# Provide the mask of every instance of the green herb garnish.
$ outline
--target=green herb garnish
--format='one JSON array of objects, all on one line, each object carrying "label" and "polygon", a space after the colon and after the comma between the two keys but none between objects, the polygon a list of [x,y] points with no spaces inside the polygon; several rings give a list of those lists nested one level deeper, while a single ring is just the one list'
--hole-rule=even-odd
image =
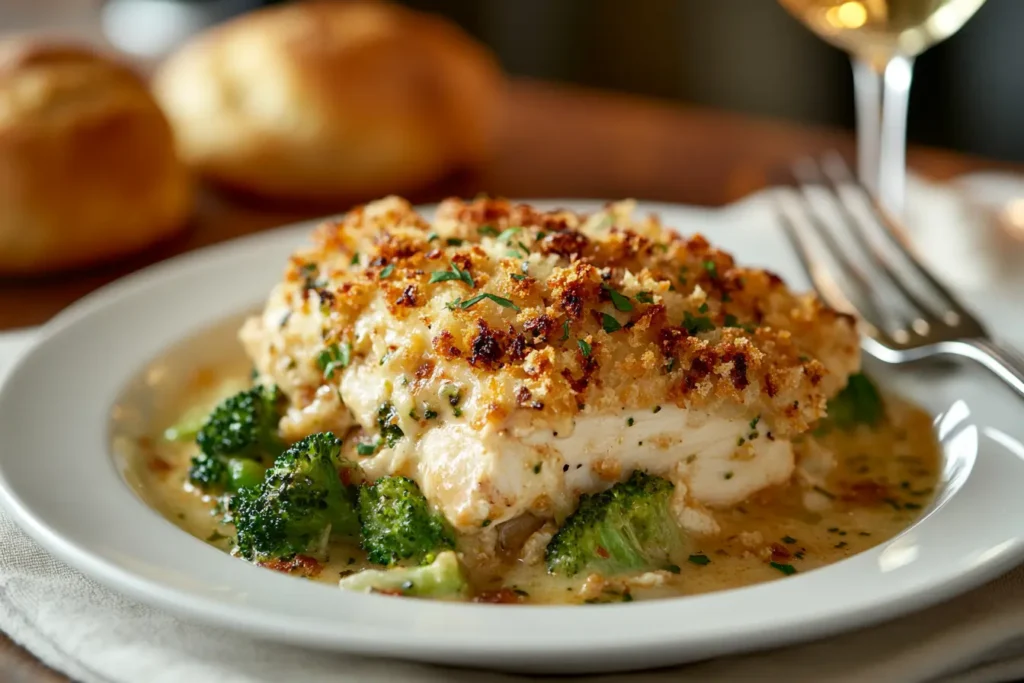
[{"label": "green herb garnish", "polygon": [[653,304],[654,302],[653,296],[651,292],[647,291],[642,291],[637,293],[636,297],[637,301],[647,304]]},{"label": "green herb garnish", "polygon": [[707,565],[711,562],[710,558],[703,554],[693,554],[688,557],[688,561],[693,564],[701,566]]},{"label": "green herb garnish", "polygon": [[504,243],[508,243],[512,236],[513,236],[523,229],[520,227],[509,227],[497,235],[497,241]]},{"label": "green herb garnish", "polygon": [[389,277],[393,273],[395,268],[394,264],[388,264],[385,268],[381,270],[379,277],[381,279],[385,279]]},{"label": "green herb garnish", "polygon": [[489,293],[482,293],[467,300],[458,302],[458,307],[465,310],[485,299],[488,299],[505,308],[510,308],[517,311],[521,310],[511,300]]},{"label": "green herb garnish", "polygon": [[770,562],[770,566],[788,576],[797,573],[797,569],[790,564],[783,564],[774,562]]},{"label": "green herb garnish", "polygon": [[475,281],[467,270],[461,270],[456,264],[452,263],[449,270],[443,271],[434,271],[432,274],[428,284],[449,281],[461,281],[467,284],[470,288],[475,288]]},{"label": "green herb garnish", "polygon": [[606,313],[602,313],[602,327],[606,333],[612,333],[623,328],[620,323],[612,316]]},{"label": "green herb garnish", "polygon": [[318,354],[317,359],[317,365],[322,372],[325,379],[331,379],[337,370],[349,366],[351,359],[351,345],[346,342],[341,344],[332,344]]},{"label": "green herb garnish", "polygon": [[628,312],[633,310],[633,306],[628,297],[611,288],[606,285],[602,284],[602,288],[609,294],[614,307],[621,312]]},{"label": "green herb garnish", "polygon": [[591,345],[587,342],[583,340],[578,340],[577,342],[580,349],[582,353],[585,358],[589,358],[591,354],[592,350]]},{"label": "green herb garnish", "polygon": [[715,330],[715,326],[709,317],[705,316],[693,316],[688,310],[684,315],[683,326],[692,336],[702,332],[709,332]]}]

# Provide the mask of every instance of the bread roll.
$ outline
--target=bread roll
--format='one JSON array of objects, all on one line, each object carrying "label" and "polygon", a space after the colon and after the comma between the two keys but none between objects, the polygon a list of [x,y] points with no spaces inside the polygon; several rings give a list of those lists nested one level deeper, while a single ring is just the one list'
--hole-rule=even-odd
[{"label": "bread roll", "polygon": [[190,209],[191,188],[186,167],[177,158],[171,128],[147,89],[129,69],[80,47],[19,39],[0,44],[0,274],[30,274],[86,265],[136,251],[165,237],[183,225]]},{"label": "bread roll", "polygon": [[490,55],[458,28],[443,20],[383,2],[313,2],[263,9],[217,27],[186,45],[159,69],[154,79],[154,91],[174,125],[183,158],[207,177],[246,192],[275,198],[327,200],[364,198],[412,189],[438,179],[455,168],[476,164],[486,158],[492,146],[502,75]]}]

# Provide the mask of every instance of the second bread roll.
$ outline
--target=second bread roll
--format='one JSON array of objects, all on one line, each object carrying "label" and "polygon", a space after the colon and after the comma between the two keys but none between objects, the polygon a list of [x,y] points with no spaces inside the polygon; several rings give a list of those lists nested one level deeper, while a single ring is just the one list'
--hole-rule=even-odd
[{"label": "second bread roll", "polygon": [[501,87],[500,71],[489,54],[459,29],[445,21],[385,3],[353,2],[314,2],[267,9],[241,17],[198,37],[166,62],[155,77],[153,88],[175,127],[182,157],[207,177],[242,191],[275,198],[329,200],[358,198],[408,190],[433,182],[455,168],[476,164],[490,154]]}]

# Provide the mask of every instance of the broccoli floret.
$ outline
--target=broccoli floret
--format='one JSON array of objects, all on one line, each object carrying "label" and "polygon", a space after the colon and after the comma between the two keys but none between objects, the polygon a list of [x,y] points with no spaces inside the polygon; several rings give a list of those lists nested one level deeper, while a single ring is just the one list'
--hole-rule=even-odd
[{"label": "broccoli floret", "polygon": [[[201,451],[192,461],[188,476],[191,483],[206,492],[221,490],[233,491],[259,483],[268,464],[281,453],[284,447],[276,433],[281,414],[278,404],[279,397],[277,389],[257,386],[228,397],[215,407],[195,433],[195,440]],[[164,436],[180,438],[195,424],[195,415],[190,415],[190,421],[168,431]]]},{"label": "broccoli floret", "polygon": [[415,482],[405,477],[392,476],[378,479],[373,485],[360,487],[359,496],[359,513],[361,524],[362,546],[371,562],[384,565],[392,565],[400,561],[429,562],[438,551],[454,548],[454,535],[442,515],[433,510]]},{"label": "broccoli floret", "polygon": [[194,441],[199,431],[205,423],[210,411],[202,406],[196,406],[191,408],[180,417],[177,422],[165,430],[163,436],[165,440],[184,443]]},{"label": "broccoli floret", "polygon": [[359,531],[358,517],[355,507],[355,491],[342,483],[338,469],[346,465],[340,459],[341,442],[330,432],[311,435],[297,443],[280,455],[258,486],[242,488],[231,501],[229,508],[236,529],[238,554],[250,560],[287,559],[301,553],[321,558],[325,553],[327,541],[332,534],[345,537],[354,537]]},{"label": "broccoli floret", "polygon": [[228,464],[222,459],[201,453],[191,459],[191,464],[188,474],[189,481],[205,491],[227,487],[229,476]]},{"label": "broccoli floret", "polygon": [[885,409],[883,400],[880,393],[872,381],[863,373],[856,373],[849,377],[847,386],[828,402],[827,410],[828,422],[844,430],[849,430],[861,424],[872,426],[878,425],[884,417]]},{"label": "broccoli floret", "polygon": [[635,470],[629,479],[595,495],[583,495],[575,512],[568,518],[546,547],[546,562],[550,572],[572,577],[585,569],[609,575],[620,573],[661,568],[671,563],[671,559],[679,554],[683,543],[683,535],[670,506],[674,485],[667,480]]},{"label": "broccoli floret", "polygon": [[274,460],[285,448],[278,437],[277,426],[282,414],[278,406],[279,396],[277,388],[258,385],[248,390],[243,391],[224,400],[213,410],[196,436],[196,442],[203,453],[209,456]]},{"label": "broccoli floret", "polygon": [[382,570],[364,570],[340,580],[339,587],[346,590],[362,592],[383,592],[405,596],[454,599],[467,597],[469,590],[468,582],[455,552],[449,550],[440,553],[431,564],[414,567],[399,567]]},{"label": "broccoli floret", "polygon": [[243,458],[222,458],[201,453],[192,458],[188,474],[189,482],[206,492],[225,490],[229,492],[235,492],[244,487],[259,485],[267,468],[262,462]]}]

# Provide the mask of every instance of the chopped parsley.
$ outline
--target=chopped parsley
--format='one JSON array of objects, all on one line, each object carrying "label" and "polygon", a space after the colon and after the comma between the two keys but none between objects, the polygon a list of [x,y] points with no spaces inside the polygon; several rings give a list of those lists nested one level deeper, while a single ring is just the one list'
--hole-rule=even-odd
[{"label": "chopped parsley", "polygon": [[627,419],[627,426],[630,427],[634,426],[635,422],[635,420],[632,416]]},{"label": "chopped parsley", "polygon": [[677,565],[674,564],[670,564],[665,567],[665,570],[673,574],[678,574],[681,572],[681,568]]},{"label": "chopped parsley", "polygon": [[793,544],[797,542],[795,538],[792,537],[787,535],[787,536],[782,537],[782,542],[786,544]]},{"label": "chopped parsley", "polygon": [[756,326],[752,324],[746,324],[740,323],[736,316],[730,314],[726,314],[724,319],[723,326],[729,328],[738,328],[743,329],[751,334],[756,330]]},{"label": "chopped parsley", "polygon": [[587,342],[583,340],[577,340],[577,343],[581,352],[585,358],[589,358],[591,354],[592,350],[591,345]]},{"label": "chopped parsley", "polygon": [[331,379],[334,375],[336,370],[347,367],[350,363],[351,359],[351,345],[347,342],[340,344],[332,344],[318,354],[317,359],[317,365],[322,372],[325,379]]},{"label": "chopped parsley", "polygon": [[513,279],[521,282],[527,279],[527,275],[523,274],[516,274],[514,273],[510,275]]},{"label": "chopped parsley", "polygon": [[461,390],[456,384],[450,383],[446,383],[441,388],[439,392],[440,396],[448,401],[449,404],[454,407],[460,403],[461,399]]},{"label": "chopped parsley", "polygon": [[621,312],[628,312],[633,310],[633,305],[628,297],[602,283],[602,288],[609,294],[614,307]]},{"label": "chopped parsley", "polygon": [[712,561],[706,555],[702,554],[693,554],[688,557],[688,561],[693,564],[700,566],[708,565]]},{"label": "chopped parsley", "polygon": [[606,333],[612,333],[623,328],[620,323],[612,316],[606,313],[602,313],[602,327]]},{"label": "chopped parsley", "polygon": [[491,524],[491,520],[489,519],[485,519],[481,524],[482,527],[487,527]]},{"label": "chopped parsley", "polygon": [[360,256],[358,252],[357,252],[355,253],[354,253],[350,261],[350,265],[352,266],[356,266],[360,264]]},{"label": "chopped parsley", "polygon": [[427,235],[427,239],[428,243],[439,239],[439,235],[436,232],[432,232]]},{"label": "chopped parsley", "polygon": [[718,279],[719,275],[718,273],[717,266],[713,260],[708,259],[703,262],[703,267],[709,274],[712,279]]},{"label": "chopped parsley", "polygon": [[379,445],[379,440],[375,440],[373,443],[361,442],[356,445],[357,454],[361,456],[371,456],[375,454]]},{"label": "chopped parsley", "polygon": [[702,303],[700,307],[698,308],[698,312],[703,313],[707,313],[709,309],[709,305],[705,302],[706,303]]},{"label": "chopped parsley", "polygon": [[774,562],[770,562],[770,566],[788,576],[797,573],[797,569],[790,564],[785,564]]},{"label": "chopped parsley", "polygon": [[564,341],[568,340],[569,336],[569,324],[568,320],[563,322],[563,335],[560,339],[560,341]]},{"label": "chopped parsley", "polygon": [[533,470],[534,474],[539,474],[542,468],[542,463],[538,463],[534,465]]},{"label": "chopped parsley", "polygon": [[521,310],[511,300],[489,293],[482,293],[464,301],[458,299],[446,305],[451,311],[456,307],[465,310],[484,300],[488,299],[505,308],[511,308],[517,311]]},{"label": "chopped parsley", "polygon": [[751,430],[755,430],[761,418],[760,414],[750,421],[749,425]]},{"label": "chopped parsley", "polygon": [[434,271],[428,283],[429,284],[448,281],[460,281],[465,283],[472,288],[476,287],[475,281],[467,270],[461,270],[456,264],[452,263],[450,269],[445,271]]},{"label": "chopped parsley", "polygon": [[394,264],[388,264],[385,268],[380,271],[379,279],[384,279],[388,278],[394,271],[395,267]]},{"label": "chopped parsley", "polygon": [[449,246],[462,246],[465,241],[459,238],[447,238],[445,243]]},{"label": "chopped parsley", "polygon": [[684,315],[683,326],[692,336],[702,332],[709,332],[715,330],[715,326],[708,316],[693,316],[688,310]]},{"label": "chopped parsley", "polygon": [[647,304],[653,304],[654,302],[653,296],[651,292],[647,291],[642,291],[637,293],[636,297],[637,301]]},{"label": "chopped parsley", "polygon": [[434,419],[438,416],[437,412],[430,408],[426,408],[424,414],[424,419],[427,420]]},{"label": "chopped parsley", "polygon": [[491,225],[483,225],[478,227],[478,232],[482,235],[494,237],[499,235],[498,231]]},{"label": "chopped parsley", "polygon": [[497,241],[504,243],[508,243],[512,236],[513,236],[523,229],[520,227],[509,227],[497,235]]},{"label": "chopped parsley", "polygon": [[662,409],[663,408],[659,405],[658,405],[653,408],[652,412],[656,414],[660,412]]}]

